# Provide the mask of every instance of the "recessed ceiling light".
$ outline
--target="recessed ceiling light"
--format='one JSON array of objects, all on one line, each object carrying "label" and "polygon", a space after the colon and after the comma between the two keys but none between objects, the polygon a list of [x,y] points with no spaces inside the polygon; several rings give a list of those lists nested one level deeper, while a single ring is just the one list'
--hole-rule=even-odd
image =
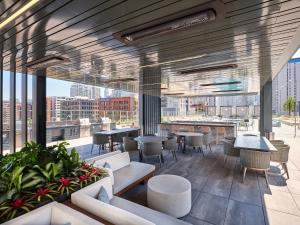
[{"label": "recessed ceiling light", "polygon": [[41,0],[31,0],[16,11],[11,15],[2,21],[0,23],[0,29],[2,28],[14,20],[22,14],[28,10],[34,5]]}]

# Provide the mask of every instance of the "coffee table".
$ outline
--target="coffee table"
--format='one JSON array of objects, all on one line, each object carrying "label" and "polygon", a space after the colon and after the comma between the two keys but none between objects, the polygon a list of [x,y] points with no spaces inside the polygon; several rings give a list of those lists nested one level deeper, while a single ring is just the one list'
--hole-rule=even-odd
[{"label": "coffee table", "polygon": [[190,212],[191,208],[191,183],[185,178],[180,176],[174,175],[165,174],[163,175],[158,175],[150,178],[147,184],[147,198],[148,206],[153,209],[167,214],[178,218],[182,217],[186,215]]}]

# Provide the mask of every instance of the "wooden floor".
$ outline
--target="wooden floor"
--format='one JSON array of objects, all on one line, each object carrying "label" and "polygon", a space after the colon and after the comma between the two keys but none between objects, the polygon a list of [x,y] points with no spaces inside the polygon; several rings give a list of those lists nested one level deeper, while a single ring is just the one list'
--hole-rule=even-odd
[{"label": "wooden floor", "polygon": [[[158,168],[157,174],[173,174],[185,177],[192,183],[192,209],[190,213],[182,219],[196,225],[207,225],[211,224],[218,225],[265,225],[269,224],[276,225],[287,224],[291,225],[296,224],[300,224],[300,196],[297,200],[291,192],[291,188],[297,189],[300,192],[300,181],[289,180],[287,184],[285,177],[280,175],[280,167],[276,164],[272,165],[271,170],[273,174],[269,174],[270,189],[267,187],[263,175],[252,171],[247,172],[245,183],[241,183],[242,177],[238,159],[234,158],[229,159],[225,166],[223,162],[223,156],[222,145],[212,147],[213,153],[205,150],[205,157],[201,154],[189,150],[185,154],[179,153],[177,163],[172,159],[172,155],[165,153],[165,164],[160,168]],[[126,198],[140,204],[146,205],[146,186],[140,185],[123,196]],[[90,149],[84,148],[80,151],[84,159],[91,156],[89,151],[83,149]],[[137,155],[132,153],[131,160],[137,160]],[[146,161],[153,164],[155,160]],[[98,154],[95,149],[94,154]],[[287,186],[291,183],[291,187]]]}]

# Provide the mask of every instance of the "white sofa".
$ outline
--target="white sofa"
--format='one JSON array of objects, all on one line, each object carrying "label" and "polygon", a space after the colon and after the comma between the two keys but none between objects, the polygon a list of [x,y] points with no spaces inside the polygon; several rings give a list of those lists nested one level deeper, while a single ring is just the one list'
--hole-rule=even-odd
[{"label": "white sofa", "polygon": [[[170,216],[143,206],[113,195],[113,192],[110,178],[107,177],[97,182],[86,187],[76,192],[71,195],[71,202],[77,206],[113,224],[118,225],[184,225],[191,225],[188,223]],[[99,192],[101,187],[104,187],[107,192],[110,199],[110,203],[105,203],[97,199]]]},{"label": "white sofa", "polygon": [[53,202],[36,209],[16,218],[2,224],[3,225],[64,225],[68,224],[73,225],[87,225],[85,224],[94,225],[103,225],[103,224],[85,215],[66,206],[57,202]]},{"label": "white sofa", "polygon": [[113,185],[113,193],[116,195],[120,195],[130,188],[147,179],[152,176],[155,171],[155,166],[148,164],[134,161],[130,162],[129,152],[114,151],[116,152],[113,152],[95,157],[88,160],[85,162],[92,164],[93,162],[95,167],[103,167],[106,162],[110,165],[113,175],[112,183]]}]

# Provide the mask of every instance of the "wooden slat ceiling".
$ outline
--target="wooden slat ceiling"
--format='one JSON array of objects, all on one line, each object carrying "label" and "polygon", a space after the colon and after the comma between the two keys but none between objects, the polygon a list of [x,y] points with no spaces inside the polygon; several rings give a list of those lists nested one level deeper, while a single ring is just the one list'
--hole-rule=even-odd
[{"label": "wooden slat ceiling", "polygon": [[[214,91],[239,89],[241,93],[258,92],[263,84],[271,78],[279,58],[288,47],[296,32],[300,23],[300,1],[294,0],[229,0],[223,1],[224,18],[218,21],[155,37],[147,38],[140,42],[130,46],[126,45],[115,38],[114,34],[169,15],[204,4],[208,2],[203,0],[149,0],[145,1],[127,0],[41,0],[33,8],[0,31],[0,39],[5,70],[10,70],[12,62],[16,62],[19,73],[24,68],[24,64],[51,54],[60,55],[70,60],[69,62],[48,68],[47,73],[48,77],[100,86],[104,86],[137,92],[139,85],[139,75],[146,65],[168,62],[161,65],[163,93],[173,93],[180,92],[190,96],[220,94]],[[0,5],[0,22],[5,18],[29,0],[23,0],[16,1],[10,0],[1,0]],[[224,64],[236,64],[237,68],[226,70],[200,72],[195,74],[181,75],[178,71],[219,65]],[[200,86],[204,83],[241,81],[241,84],[214,86]],[[136,81],[108,83],[104,80],[136,78]],[[34,74],[34,70],[28,72]]]}]

